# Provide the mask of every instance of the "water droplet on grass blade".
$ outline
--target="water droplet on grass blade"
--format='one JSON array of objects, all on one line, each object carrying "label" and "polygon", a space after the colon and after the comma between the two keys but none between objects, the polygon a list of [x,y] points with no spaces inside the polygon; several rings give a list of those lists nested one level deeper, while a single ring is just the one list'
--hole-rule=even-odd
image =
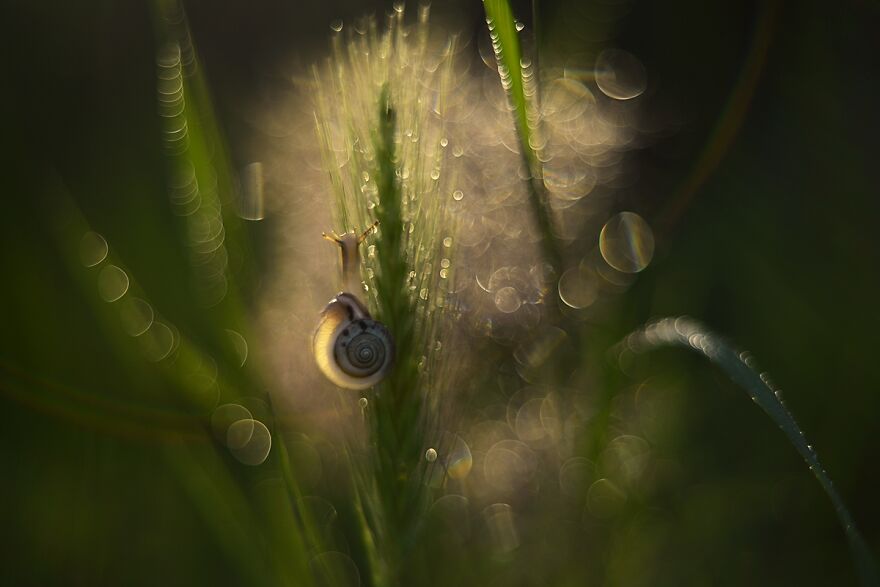
[{"label": "water droplet on grass blade", "polygon": [[169,356],[174,348],[175,340],[175,335],[173,330],[167,325],[158,321],[154,321],[151,325],[142,335],[137,337],[148,360],[152,362],[158,362]]},{"label": "water droplet on grass blade", "polygon": [[568,128],[561,125],[570,122],[582,116],[588,108],[594,108],[596,101],[593,93],[580,82],[570,78],[560,78],[550,82],[543,94],[543,98],[541,106],[544,117],[551,124],[556,124],[563,128]]},{"label": "water droplet on grass blade", "polygon": [[240,420],[231,425],[227,433],[227,442],[231,453],[240,463],[252,466],[261,465],[267,458],[271,449],[271,435],[266,425],[257,420],[250,419],[246,420]]},{"label": "water droplet on grass blade", "polygon": [[532,446],[539,446],[546,437],[547,433],[541,420],[541,411],[544,401],[543,396],[526,401],[519,409],[516,414],[514,422],[514,429],[520,440]]},{"label": "water droplet on grass blade", "polygon": [[264,181],[263,166],[262,162],[254,162],[247,165],[242,169],[241,176],[241,190],[237,202],[237,213],[242,219],[255,221],[264,219]]},{"label": "water droplet on grass blade", "polygon": [[216,440],[225,446],[227,445],[228,432],[231,425],[239,421],[246,420],[252,420],[252,415],[250,411],[242,405],[229,403],[222,405],[216,408],[212,414],[211,419],[211,426],[212,432]]},{"label": "water droplet on grass blade", "polygon": [[626,500],[626,496],[614,483],[607,479],[603,478],[596,481],[590,486],[587,496],[587,509],[591,515],[601,519],[611,518],[619,513],[625,504]]},{"label": "water droplet on grass blade", "polygon": [[128,290],[130,283],[127,274],[120,268],[114,265],[108,265],[102,268],[98,276],[98,292],[101,298],[108,303],[116,301],[123,297]]},{"label": "water droplet on grass blade", "polygon": [[133,337],[137,337],[146,332],[152,324],[154,319],[154,313],[152,308],[149,303],[139,298],[133,297],[129,297],[121,301],[120,310],[120,317],[123,328],[127,334]]},{"label": "water droplet on grass blade", "polygon": [[579,309],[585,308],[593,304],[598,297],[598,289],[596,280],[594,275],[588,270],[579,266],[575,266],[565,271],[559,281],[558,286],[559,297],[564,303],[572,308]]},{"label": "water droplet on grass blade", "polygon": [[597,86],[605,95],[618,100],[626,100],[634,98],[643,93],[647,87],[647,76],[644,66],[636,57],[625,51],[618,49],[605,49],[598,57],[595,64]]},{"label": "water droplet on grass blade", "polygon": [[256,421],[250,418],[237,420],[228,426],[225,444],[231,450],[240,449],[246,446],[253,436]]},{"label": "water droplet on grass blade", "polygon": [[473,464],[473,457],[470,449],[467,443],[457,434],[446,434],[443,442],[447,452],[444,463],[448,476],[453,479],[464,479],[471,471]]},{"label": "water droplet on grass blade", "polygon": [[497,503],[489,506],[483,510],[483,516],[487,526],[491,543],[495,550],[500,553],[507,553],[517,548],[520,543],[512,508],[509,504],[503,503]]},{"label": "water droplet on grass blade", "polygon": [[107,257],[109,250],[106,240],[99,234],[95,232],[87,232],[81,239],[79,250],[81,262],[87,267],[92,267],[98,265]]},{"label": "water droplet on grass blade", "polygon": [[226,329],[226,332],[229,338],[231,344],[239,362],[239,366],[243,366],[247,359],[249,351],[247,341],[241,334],[234,330],[230,329]]},{"label": "water droplet on grass blade", "polygon": [[641,216],[632,212],[621,212],[610,219],[603,227],[599,239],[599,248],[604,259],[613,268],[625,273],[637,273],[646,268],[652,259],[654,251],[654,238],[651,228]]},{"label": "water droplet on grass blade", "polygon": [[532,450],[522,442],[509,439],[505,439],[494,444],[485,454],[483,464],[483,472],[486,479],[492,487],[502,492],[512,492],[524,486],[531,478],[537,463],[537,458]]},{"label": "water droplet on grass blade", "polygon": [[514,287],[508,286],[499,289],[495,294],[494,300],[495,304],[499,311],[506,313],[512,313],[517,311],[522,304],[522,301],[517,290]]}]

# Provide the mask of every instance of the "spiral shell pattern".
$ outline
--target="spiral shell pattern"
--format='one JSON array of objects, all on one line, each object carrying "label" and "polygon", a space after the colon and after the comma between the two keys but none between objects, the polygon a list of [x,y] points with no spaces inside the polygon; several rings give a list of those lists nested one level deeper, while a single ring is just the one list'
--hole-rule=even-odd
[{"label": "spiral shell pattern", "polygon": [[340,293],[327,306],[323,312],[313,339],[313,351],[318,367],[327,378],[340,387],[356,390],[366,389],[381,381],[389,372],[393,362],[395,350],[392,336],[384,325],[372,319],[364,306],[352,294]]},{"label": "spiral shell pattern", "polygon": [[340,369],[352,376],[359,377],[366,377],[373,374],[384,365],[391,335],[382,324],[372,319],[361,319],[352,323],[340,333],[335,342],[334,354]]}]

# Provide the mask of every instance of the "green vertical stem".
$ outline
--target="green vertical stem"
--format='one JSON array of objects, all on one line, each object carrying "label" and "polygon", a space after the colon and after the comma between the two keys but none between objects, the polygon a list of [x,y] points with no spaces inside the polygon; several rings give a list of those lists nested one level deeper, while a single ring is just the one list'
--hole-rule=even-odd
[{"label": "green vertical stem", "polygon": [[506,91],[513,113],[523,161],[528,174],[526,185],[533,214],[542,238],[542,248],[547,261],[558,269],[562,269],[562,257],[561,246],[555,235],[552,214],[543,181],[540,162],[531,142],[532,132],[528,116],[528,100],[526,95],[521,61],[522,56],[516,24],[511,8],[507,0],[484,0],[484,8],[502,83]]}]

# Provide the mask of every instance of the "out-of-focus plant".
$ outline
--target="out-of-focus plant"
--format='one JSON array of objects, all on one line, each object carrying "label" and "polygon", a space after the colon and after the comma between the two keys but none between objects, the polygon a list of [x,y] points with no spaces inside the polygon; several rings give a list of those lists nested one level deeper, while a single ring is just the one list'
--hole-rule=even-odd
[{"label": "out-of-focus plant", "polygon": [[[680,344],[697,350],[724,370],[733,380],[744,388],[752,398],[780,428],[806,462],[832,503],[850,546],[861,584],[867,586],[880,584],[874,560],[843,500],[792,415],[782,402],[780,393],[772,387],[766,375],[756,371],[746,354],[736,352],[714,334],[684,318],[662,320],[627,338],[628,351],[641,351],[665,344]],[[508,0],[484,0],[488,26],[498,61],[502,84],[508,93],[514,115],[522,153],[534,175],[539,159],[533,147],[535,140],[533,136],[538,119],[527,97],[530,93],[534,96],[537,91],[527,92],[530,81],[534,84],[535,75],[525,70],[519,44],[516,26]],[[540,195],[540,188],[531,190],[534,208],[539,216],[549,217],[549,205]],[[552,234],[545,233],[545,240],[552,243]],[[551,245],[548,249],[550,255],[555,254]],[[541,221],[542,226],[549,225],[549,221]]]},{"label": "out-of-focus plant", "polygon": [[[520,29],[507,0],[485,0],[491,59],[501,82],[474,92],[477,82],[461,73],[458,38],[431,39],[427,8],[420,8],[414,26],[405,23],[402,5],[396,5],[382,30],[369,18],[347,29],[334,25],[332,57],[314,68],[308,87],[322,163],[319,173],[331,190],[315,197],[317,208],[332,208],[332,226],[312,228],[344,232],[378,228],[365,242],[356,293],[395,337],[396,364],[387,378],[359,398],[348,390],[335,390],[337,412],[327,419],[341,429],[339,509],[303,488],[313,450],[294,422],[283,421],[273,400],[299,389],[271,389],[271,378],[247,361],[260,339],[251,329],[248,221],[264,218],[262,163],[252,163],[235,179],[180,3],[156,1],[158,99],[168,171],[169,199],[206,331],[193,336],[164,318],[113,247],[71,206],[58,226],[59,239],[80,244],[70,261],[123,362],[148,360],[216,444],[173,443],[165,455],[224,549],[252,583],[298,585],[405,585],[523,579],[563,584],[582,575],[598,582],[616,569],[614,560],[594,569],[544,543],[547,533],[573,530],[553,516],[580,516],[596,549],[642,523],[650,445],[612,412],[619,375],[604,355],[611,343],[587,323],[603,312],[599,302],[625,290],[651,259],[655,242],[646,221],[632,212],[609,215],[608,198],[585,199],[596,186],[610,187],[621,173],[609,172],[635,142],[625,111],[608,113],[585,85],[571,78],[538,78],[537,59],[520,46]],[[688,322],[667,320],[642,329],[616,348],[615,360],[668,343],[686,344],[703,353],[742,385],[789,437],[831,499],[851,545],[864,585],[877,584],[872,558],[842,500],[785,406],[746,360],[713,335]],[[624,102],[644,89],[622,91],[611,71],[596,71],[594,80],[607,97]],[[534,570],[515,554],[519,549],[559,560],[558,568]],[[503,107],[473,103],[501,87]],[[600,231],[580,229],[592,217],[609,218]],[[302,385],[329,387],[305,376]],[[630,58],[614,52],[605,61]]]},{"label": "out-of-focus plant", "polygon": [[[428,47],[428,9],[422,8],[415,28],[404,27],[402,8],[391,13],[386,31],[379,33],[371,26],[344,43],[339,32],[334,39],[334,54],[326,68],[315,68],[315,101],[322,154],[333,188],[335,229],[358,231],[377,223],[376,237],[368,238],[362,291],[354,293],[367,297],[377,319],[393,333],[396,351],[395,365],[388,377],[360,401],[366,423],[366,439],[349,441],[350,462],[375,584],[407,583],[405,562],[411,554],[426,506],[426,481],[433,467],[425,460],[427,433],[437,427],[454,383],[450,320],[454,310],[447,307],[446,283],[452,271],[455,230],[447,209],[448,182],[455,169],[444,143],[444,104],[452,73],[453,42],[430,70]],[[341,137],[342,147],[334,147],[334,135]]]}]

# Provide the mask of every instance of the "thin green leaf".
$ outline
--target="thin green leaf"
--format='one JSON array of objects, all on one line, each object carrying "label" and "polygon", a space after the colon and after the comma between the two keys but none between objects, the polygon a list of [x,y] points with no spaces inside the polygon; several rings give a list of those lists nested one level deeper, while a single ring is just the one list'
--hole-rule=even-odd
[{"label": "thin green leaf", "polygon": [[700,353],[722,369],[732,380],[743,388],[749,395],[780,428],[798,452],[802,456],[831,501],[849,544],[861,584],[865,587],[880,585],[880,580],[873,555],[861,535],[842,497],[821,465],[814,449],[807,441],[803,432],[769,381],[768,377],[754,368],[751,357],[746,353],[737,351],[721,338],[693,320],[685,317],[663,319],[629,335],[618,349],[622,354],[646,352],[662,346],[677,345],[688,347]]},{"label": "thin green leaf", "polygon": [[529,95],[534,95],[537,91],[528,91],[523,68],[523,58],[515,19],[507,0],[483,0],[489,32],[496,58],[502,85],[507,93],[520,143],[520,149],[528,174],[526,182],[533,213],[541,233],[545,256],[555,267],[560,268],[562,263],[560,248],[555,237],[552,214],[543,184],[540,161],[534,148],[533,135],[537,120],[536,109],[530,104]]}]

